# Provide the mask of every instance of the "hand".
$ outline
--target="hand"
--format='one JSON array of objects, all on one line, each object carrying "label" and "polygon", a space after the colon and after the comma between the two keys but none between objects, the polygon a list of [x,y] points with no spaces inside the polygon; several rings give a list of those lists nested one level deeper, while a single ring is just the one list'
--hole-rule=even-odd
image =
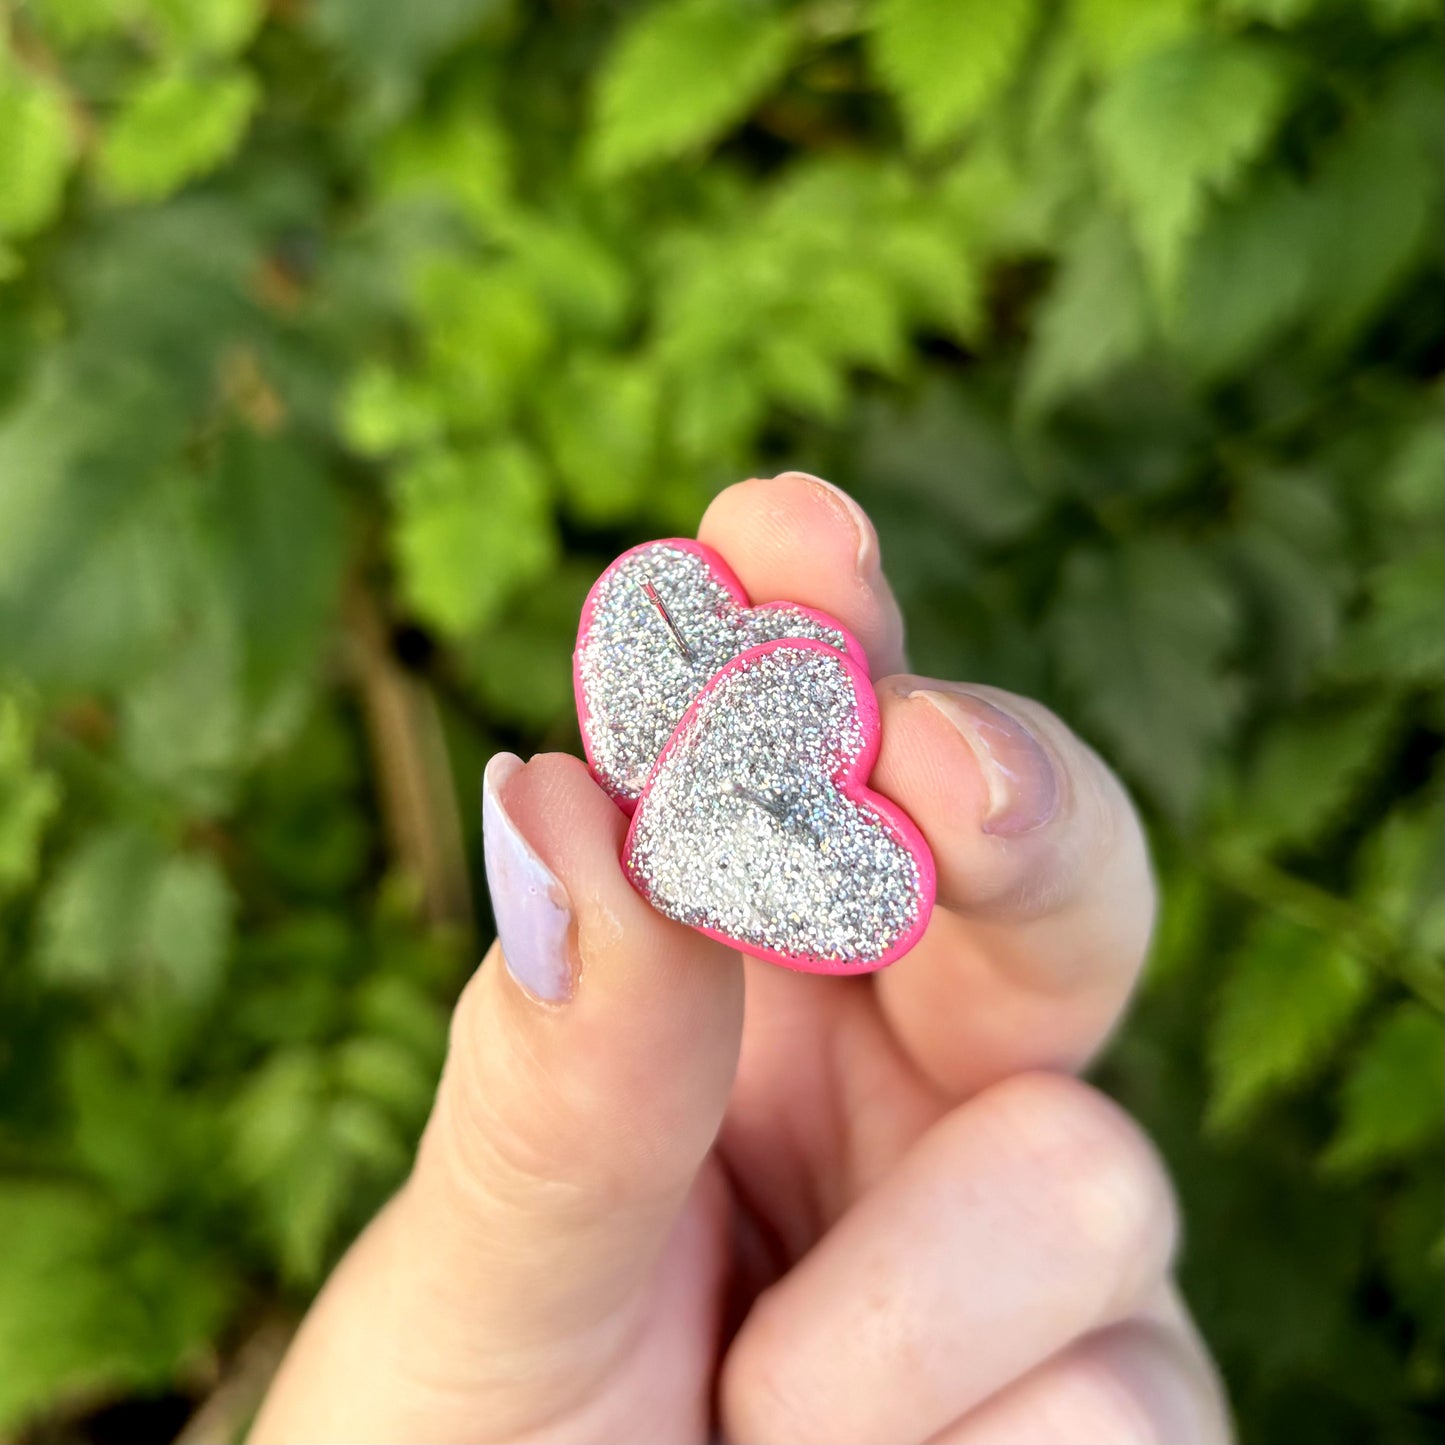
[{"label": "hand", "polygon": [[255,1427],[257,1441],[924,1441],[1035,1445],[1225,1442],[1230,1432],[1215,1374],[1168,1280],[1178,1226],[1171,1191],[1152,1147],[1120,1109],[1075,1078],[1119,1017],[1146,949],[1155,901],[1145,845],[1128,797],[1100,760],[1039,704],[993,690],[905,675],[900,614],[881,572],[873,526],[843,493],[796,473],[731,487],[709,508],[699,535],[728,559],[755,602],[786,597],[833,613],[863,641],[877,682],[884,736],[872,786],[902,804],[928,837],[938,865],[939,905],[923,941],[892,970],[850,981],[796,975],[747,959],[652,912],[625,882],[617,860],[626,821],[573,757],[497,758],[488,770],[487,863],[501,938],[459,1000],[444,1079],[410,1179],[344,1259],[305,1322]]}]

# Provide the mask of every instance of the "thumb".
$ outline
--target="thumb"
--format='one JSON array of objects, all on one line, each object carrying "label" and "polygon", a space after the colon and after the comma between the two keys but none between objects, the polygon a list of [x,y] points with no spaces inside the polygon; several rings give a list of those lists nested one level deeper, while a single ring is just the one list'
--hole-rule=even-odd
[{"label": "thumb", "polygon": [[[717,1260],[657,1268],[670,1237],[695,1245],[699,1234],[675,1228],[720,1125],[736,1064],[742,1021],[742,970],[733,952],[656,914],[629,886],[618,861],[626,821],[574,758],[546,754],[525,765],[505,753],[492,759],[484,783],[484,842],[499,939],[458,1002],[442,1084],[410,1180],[336,1274],[326,1294],[354,1290],[344,1312],[325,1298],[313,1315],[348,1316],[340,1326],[309,1319],[303,1333],[324,1336],[312,1353],[336,1356],[338,1334],[357,1337],[356,1351],[374,1354],[355,1318],[387,1319],[387,1358],[339,1370],[349,1397],[344,1414],[290,1418],[283,1433],[514,1437],[592,1403],[648,1332],[705,1336],[716,1311]],[[420,1415],[388,1398],[409,1379],[418,1386]],[[661,1346],[676,1367],[676,1339]]]}]

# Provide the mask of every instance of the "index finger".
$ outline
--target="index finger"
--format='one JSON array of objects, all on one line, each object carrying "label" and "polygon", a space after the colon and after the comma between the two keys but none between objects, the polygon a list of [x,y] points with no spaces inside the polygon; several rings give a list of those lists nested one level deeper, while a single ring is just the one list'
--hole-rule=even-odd
[{"label": "index finger", "polygon": [[897,608],[877,565],[877,536],[856,503],[814,478],[792,473],[730,487],[710,507],[698,535],[724,555],[755,603],[785,598],[830,612],[865,642],[883,717],[883,742],[871,785],[907,809],[931,845],[939,875],[939,903],[926,935],[905,959],[876,976],[877,997],[899,1041],[927,1075],[952,1095],[963,1095],[1023,1069],[1078,1069],[1096,1052],[1121,1013],[1142,964],[1154,916],[1155,894],[1142,828],[1125,791],[1098,756],[1042,705],[980,685],[965,685],[891,673],[902,650]]}]

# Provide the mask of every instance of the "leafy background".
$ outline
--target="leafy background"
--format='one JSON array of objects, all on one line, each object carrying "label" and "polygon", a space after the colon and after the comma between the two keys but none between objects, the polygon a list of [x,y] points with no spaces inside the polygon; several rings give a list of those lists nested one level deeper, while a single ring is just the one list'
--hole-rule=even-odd
[{"label": "leafy background", "polygon": [[1440,13],[1434,0],[547,0],[8,0],[0,49],[0,1433],[41,1441],[234,1437],[307,1294],[405,1168],[438,1068],[448,1006],[485,938],[474,793],[490,750],[575,747],[567,661],[579,598],[603,562],[631,540],[689,530],[720,485],[791,464],[837,478],[873,509],[910,621],[916,667],[1043,695],[1109,754],[1149,810],[1168,903],[1142,1000],[1099,1076],[1154,1131],[1178,1176],[1190,1224],[1183,1279],[1228,1377],[1245,1440],[1412,1442],[1443,1437],[1442,1215],[1442,582]]}]

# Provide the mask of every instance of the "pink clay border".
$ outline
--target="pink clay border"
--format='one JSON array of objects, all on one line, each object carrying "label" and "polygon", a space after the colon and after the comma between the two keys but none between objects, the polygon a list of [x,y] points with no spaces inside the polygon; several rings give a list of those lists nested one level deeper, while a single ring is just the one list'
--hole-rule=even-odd
[{"label": "pink clay border", "polygon": [[618,556],[603,572],[589,590],[582,608],[573,658],[574,695],[585,756],[593,776],[623,812],[630,817],[637,807],[637,801],[619,795],[615,782],[602,771],[594,755],[591,738],[591,714],[585,695],[581,669],[581,656],[591,630],[599,592],[604,582],[630,557],[661,545],[687,551],[699,557],[741,610],[758,612],[784,610],[802,614],[843,635],[846,656],[867,670],[866,654],[855,636],[834,618],[820,610],[783,600],[753,605],[739,580],[719,553],[696,540],[671,538],[638,544]]},{"label": "pink clay border", "polygon": [[[818,651],[838,661],[848,673],[865,742],[857,756],[836,771],[832,779],[844,796],[872,811],[914,859],[919,875],[919,905],[916,920],[905,935],[877,960],[862,964],[820,959],[814,956],[789,954],[740,941],[723,932],[695,924],[696,930],[747,954],[796,971],[832,976],[856,976],[881,969],[908,952],[927,927],[936,897],[936,869],[931,851],[919,828],[896,804],[867,786],[881,741],[881,721],[876,696],[867,673],[855,660],[824,643],[810,639],[778,639],[747,650],[725,664],[691,704],[660,755],[638,802],[645,801],[663,764],[691,724],[705,698],[726,676],[779,649]],[[634,868],[631,855],[637,820],[634,814],[621,852],[625,873],[644,898],[648,896]]]}]

